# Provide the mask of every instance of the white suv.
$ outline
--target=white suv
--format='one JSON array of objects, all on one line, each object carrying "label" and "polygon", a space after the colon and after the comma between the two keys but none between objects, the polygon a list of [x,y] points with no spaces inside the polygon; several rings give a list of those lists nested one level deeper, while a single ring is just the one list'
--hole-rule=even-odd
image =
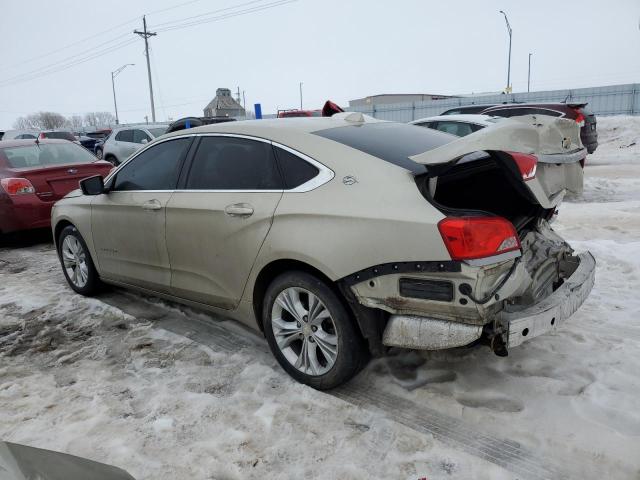
[{"label": "white suv", "polygon": [[158,124],[149,125],[126,127],[120,128],[114,131],[106,140],[103,147],[103,158],[115,165],[119,165],[121,163],[140,148],[155,138],[160,136],[166,132],[168,125]]}]

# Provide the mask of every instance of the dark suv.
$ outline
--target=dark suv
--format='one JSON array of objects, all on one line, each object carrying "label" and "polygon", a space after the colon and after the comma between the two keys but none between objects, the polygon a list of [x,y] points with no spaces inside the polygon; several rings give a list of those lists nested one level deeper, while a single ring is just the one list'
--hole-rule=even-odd
[{"label": "dark suv", "polygon": [[581,127],[581,141],[589,153],[593,153],[596,149],[598,145],[597,138],[597,124],[595,115],[585,108],[588,103],[512,103],[507,104],[470,105],[455,107],[444,112],[440,115],[467,114],[477,114],[490,115],[504,117],[510,117],[526,115],[547,115],[568,118],[576,121]]}]

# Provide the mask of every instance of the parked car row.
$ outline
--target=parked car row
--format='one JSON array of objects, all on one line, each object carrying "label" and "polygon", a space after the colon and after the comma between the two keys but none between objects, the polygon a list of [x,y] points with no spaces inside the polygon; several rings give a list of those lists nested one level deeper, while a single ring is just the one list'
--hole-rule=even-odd
[{"label": "parked car row", "polygon": [[66,140],[46,138],[37,142],[31,139],[9,140],[0,140],[0,235],[16,231],[50,227],[51,206],[71,191],[77,189],[79,180],[96,174],[107,175],[113,166],[107,162],[101,161],[85,149],[75,143]]},{"label": "parked car row", "polygon": [[[593,287],[596,263],[589,252],[576,253],[548,224],[567,191],[581,192],[586,149],[581,145],[579,125],[572,119],[541,115],[489,121],[472,134],[460,136],[417,126],[377,120],[349,111],[324,118],[300,118],[220,123],[173,132],[147,142],[107,175],[103,173],[80,181],[81,188],[55,203],[51,220],[62,271],[73,291],[93,296],[104,283],[133,288],[234,318],[264,334],[277,361],[294,379],[320,389],[333,388],[355,375],[372,355],[382,355],[391,347],[436,350],[483,342],[499,355],[559,326],[579,308]],[[39,187],[17,184],[13,193],[37,194]],[[151,137],[151,130],[138,129]]]},{"label": "parked car row", "polygon": [[472,105],[462,106],[447,110],[440,115],[444,116],[466,114],[477,114],[508,118],[526,115],[539,115],[572,119],[580,126],[580,135],[582,143],[586,148],[588,153],[593,153],[598,146],[597,125],[596,116],[586,108],[587,103],[513,103],[511,104],[500,104]]}]

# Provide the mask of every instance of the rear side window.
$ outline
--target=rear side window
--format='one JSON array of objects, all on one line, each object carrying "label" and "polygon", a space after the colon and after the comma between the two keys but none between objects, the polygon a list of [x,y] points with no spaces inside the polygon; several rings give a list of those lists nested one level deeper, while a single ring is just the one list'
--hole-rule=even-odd
[{"label": "rear side window", "polygon": [[276,166],[274,153],[271,144],[254,140],[233,137],[213,136],[202,137],[192,163],[186,184],[186,190],[276,190],[283,189],[283,183]]},{"label": "rear side window", "polygon": [[316,135],[333,140],[409,170],[416,174],[424,173],[427,168],[423,165],[412,161],[408,157],[425,152],[456,139],[449,135],[445,135],[438,131],[413,125],[389,122],[380,122],[361,125],[345,126],[312,132]]},{"label": "rear side window", "polygon": [[145,139],[148,143],[151,139],[144,131],[136,129],[137,130],[133,130],[133,142],[136,143],[142,144]]},{"label": "rear side window", "polygon": [[466,123],[449,121],[439,121],[437,125],[437,130],[455,135],[461,137],[471,134],[474,131],[471,125]]},{"label": "rear side window", "polygon": [[508,108],[493,110],[485,113],[488,115],[492,115],[504,117],[511,117],[529,115],[546,115],[556,117],[562,116],[562,113],[554,110],[540,108],[522,107],[517,108]]},{"label": "rear side window", "polygon": [[41,142],[39,145],[34,144],[26,146],[14,147],[9,147],[2,150],[7,159],[9,167],[14,168],[24,168],[43,167],[55,165],[86,163],[94,162],[97,160],[89,151],[82,147],[75,144],[67,143],[60,143],[50,144]]},{"label": "rear side window", "polygon": [[116,134],[115,139],[116,141],[129,142],[133,142],[133,130],[122,130]]},{"label": "rear side window", "polygon": [[125,165],[116,175],[112,190],[120,191],[143,190],[172,190],[176,188],[177,181],[183,159],[190,144],[192,138],[182,138],[160,143],[145,150]]},{"label": "rear side window", "polygon": [[305,183],[318,175],[319,169],[313,165],[294,154],[282,148],[275,147],[277,159],[283,178],[286,189],[293,189]]}]

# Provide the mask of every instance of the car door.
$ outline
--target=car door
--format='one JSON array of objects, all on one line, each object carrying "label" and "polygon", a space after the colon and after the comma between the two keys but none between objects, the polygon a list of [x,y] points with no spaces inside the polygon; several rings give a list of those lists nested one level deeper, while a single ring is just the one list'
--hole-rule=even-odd
[{"label": "car door", "polygon": [[251,269],[263,242],[271,226],[274,212],[283,192],[283,183],[275,163],[274,153],[270,142],[236,135],[207,135],[200,138],[189,167],[178,189],[167,204],[167,219],[166,238],[172,272],[171,289],[173,294],[194,301],[232,310],[238,304]]},{"label": "car door", "polygon": [[108,193],[97,196],[92,202],[92,235],[101,275],[106,278],[158,291],[169,290],[171,273],[165,238],[165,208],[176,186],[181,168],[192,138],[184,137],[160,142],[143,151],[121,167],[107,183]]}]

